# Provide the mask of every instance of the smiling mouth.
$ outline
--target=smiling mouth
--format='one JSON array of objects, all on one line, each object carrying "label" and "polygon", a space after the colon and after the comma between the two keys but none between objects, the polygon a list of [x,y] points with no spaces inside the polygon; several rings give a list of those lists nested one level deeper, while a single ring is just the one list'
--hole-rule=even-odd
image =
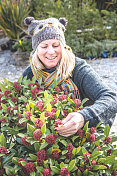
[{"label": "smiling mouth", "polygon": [[57,58],[57,56],[53,57],[50,58],[46,57],[46,59],[51,60],[53,60]]}]

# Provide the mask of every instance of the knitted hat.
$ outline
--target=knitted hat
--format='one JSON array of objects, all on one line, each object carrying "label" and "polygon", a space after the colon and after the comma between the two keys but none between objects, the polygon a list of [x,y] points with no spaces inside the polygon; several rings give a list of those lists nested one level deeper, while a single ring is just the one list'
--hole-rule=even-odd
[{"label": "knitted hat", "polygon": [[65,36],[64,38],[65,27],[67,24],[67,20],[64,18],[59,18],[59,20],[55,18],[49,18],[42,20],[35,20],[34,17],[29,17],[25,18],[24,22],[27,26],[28,24],[28,34],[32,36],[32,47],[35,51],[36,49],[39,44],[40,43],[45,40],[52,39],[56,39],[60,40],[63,44],[64,46],[65,44]]}]

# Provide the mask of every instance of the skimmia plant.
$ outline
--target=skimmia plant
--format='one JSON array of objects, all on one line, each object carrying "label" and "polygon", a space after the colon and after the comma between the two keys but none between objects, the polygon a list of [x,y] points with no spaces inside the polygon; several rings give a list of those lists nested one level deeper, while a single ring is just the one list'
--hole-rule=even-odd
[{"label": "skimmia plant", "polygon": [[0,122],[1,126],[0,137],[0,175],[7,176],[19,176],[19,175],[23,176],[27,175],[28,176],[76,176],[84,175],[85,176],[89,175],[90,176],[106,176],[117,175],[117,161],[116,157],[117,155],[116,144],[117,138],[114,133],[110,133],[110,129],[108,125],[105,127],[101,122],[95,127],[88,128],[88,121],[84,127],[75,134],[69,137],[64,137],[59,135],[55,129],[57,126],[62,125],[62,120],[66,117],[68,113],[72,112],[79,111],[83,108],[83,104],[88,100],[84,99],[82,102],[78,99],[71,100],[70,95],[65,95],[59,88],[56,84],[56,79],[55,82],[55,89],[48,90],[44,90],[43,85],[41,85],[42,80],[40,78],[37,83],[35,77],[33,77],[32,81],[26,79],[26,77],[22,80],[21,76],[17,82],[11,82],[5,79],[0,84]]}]

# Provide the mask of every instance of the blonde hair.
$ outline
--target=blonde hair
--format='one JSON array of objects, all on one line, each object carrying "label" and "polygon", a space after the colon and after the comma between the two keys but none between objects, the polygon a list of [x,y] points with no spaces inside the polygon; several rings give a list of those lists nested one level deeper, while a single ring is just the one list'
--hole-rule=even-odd
[{"label": "blonde hair", "polygon": [[[61,76],[65,79],[71,76],[72,76],[72,72],[75,66],[75,56],[72,51],[70,47],[66,45],[65,48],[61,42],[60,41],[60,45],[62,50],[62,57],[58,65],[57,70],[57,78],[60,75]],[[35,69],[39,69],[40,70],[45,68],[43,64],[40,61],[37,54],[37,48],[35,52],[32,56],[32,64],[34,65]]]}]

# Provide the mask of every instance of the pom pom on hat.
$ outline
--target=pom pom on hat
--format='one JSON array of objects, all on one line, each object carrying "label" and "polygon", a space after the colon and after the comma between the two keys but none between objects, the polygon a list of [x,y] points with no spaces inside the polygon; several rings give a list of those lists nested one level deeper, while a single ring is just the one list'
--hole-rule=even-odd
[{"label": "pom pom on hat", "polygon": [[29,25],[31,24],[31,21],[35,20],[34,17],[26,17],[24,20],[24,24]]},{"label": "pom pom on hat", "polygon": [[68,22],[66,18],[59,18],[59,22],[65,26],[66,26]]}]

